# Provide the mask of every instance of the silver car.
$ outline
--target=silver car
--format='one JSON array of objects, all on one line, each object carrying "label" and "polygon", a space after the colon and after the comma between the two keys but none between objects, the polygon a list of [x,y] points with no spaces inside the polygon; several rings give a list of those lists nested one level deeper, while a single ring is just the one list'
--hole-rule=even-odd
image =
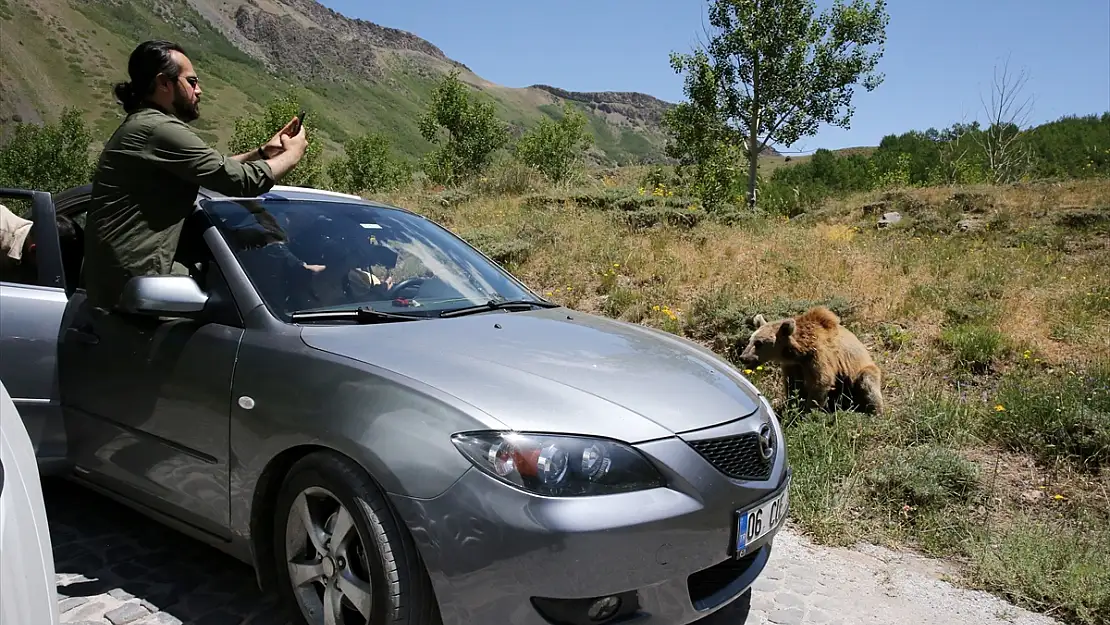
[{"label": "silver car", "polygon": [[0,284],[1,374],[25,417],[46,473],[61,473],[254,566],[263,589],[277,589],[295,618],[311,624],[531,624],[691,623],[749,596],[788,514],[790,473],[780,424],[764,396],[729,364],[692,342],[649,328],[577,312],[547,301],[448,230],[411,211],[326,191],[280,187],[258,198],[230,198],[202,191],[182,233],[175,275],[133,278],[112,313],[85,305],[82,270],[65,270],[53,220],[55,212],[81,220],[91,191],[85,186],[56,195],[7,191],[30,202],[39,235],[36,283]]}]

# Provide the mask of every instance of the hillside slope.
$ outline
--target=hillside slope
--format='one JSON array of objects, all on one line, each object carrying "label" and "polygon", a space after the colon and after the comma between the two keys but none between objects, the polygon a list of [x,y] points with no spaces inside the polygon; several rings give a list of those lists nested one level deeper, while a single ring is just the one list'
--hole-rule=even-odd
[{"label": "hillside slope", "polygon": [[592,156],[601,163],[657,162],[662,159],[661,117],[670,104],[644,94],[611,92],[582,94],[544,86],[509,88],[485,80],[429,42],[407,32],[344,16],[311,0],[0,0],[0,131],[15,121],[35,121],[56,116],[65,106],[78,106],[95,126],[100,140],[118,123],[119,110],[111,95],[111,84],[125,77],[127,54],[141,40],[160,36],[181,42],[199,68],[205,90],[198,127],[208,139],[224,145],[238,116],[259,111],[271,97],[293,90],[310,107],[331,148],[351,136],[370,130],[385,132],[403,154],[417,158],[432,147],[420,135],[417,124],[436,81],[451,70],[495,103],[500,117],[518,134],[547,115],[555,116],[565,100],[587,111],[596,143]]}]

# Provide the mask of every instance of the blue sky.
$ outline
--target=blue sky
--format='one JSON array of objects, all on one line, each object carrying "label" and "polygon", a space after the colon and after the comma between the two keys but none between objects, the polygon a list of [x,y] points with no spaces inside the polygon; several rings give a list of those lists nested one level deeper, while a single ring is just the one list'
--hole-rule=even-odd
[{"label": "blue sky", "polygon": [[[1011,69],[1028,71],[1026,93],[1035,97],[1031,121],[1037,123],[1072,114],[1100,113],[1110,110],[1110,0],[890,0],[887,48],[880,66],[886,81],[873,93],[858,89],[851,129],[827,128],[791,147],[790,152],[877,144],[884,135],[912,129],[942,128],[960,120],[983,119],[979,95],[987,95],[995,65],[1009,57]],[[668,65],[670,51],[689,52],[706,21],[706,0],[563,0],[559,2],[528,2],[505,0],[411,0],[369,3],[364,0],[323,0],[324,4],[344,14],[413,33],[428,40],[487,80],[513,88],[543,83],[577,91],[641,91],[672,102],[683,100],[682,79]],[[819,10],[830,0],[818,0]]]}]

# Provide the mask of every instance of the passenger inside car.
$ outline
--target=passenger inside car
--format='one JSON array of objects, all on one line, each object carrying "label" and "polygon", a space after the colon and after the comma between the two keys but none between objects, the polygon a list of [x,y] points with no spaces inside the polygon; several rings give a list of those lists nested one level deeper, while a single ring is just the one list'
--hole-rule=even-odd
[{"label": "passenger inside car", "polygon": [[[24,284],[38,284],[38,266],[36,260],[36,228],[32,219],[21,217],[4,205],[0,203],[0,281]],[[68,284],[76,284],[84,253],[84,238],[82,228],[68,216],[57,216],[56,221],[62,257],[63,269]]]}]

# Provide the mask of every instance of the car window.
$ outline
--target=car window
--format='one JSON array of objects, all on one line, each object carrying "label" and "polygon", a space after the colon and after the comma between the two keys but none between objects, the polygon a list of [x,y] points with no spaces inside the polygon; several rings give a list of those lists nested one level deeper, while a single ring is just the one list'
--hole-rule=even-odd
[{"label": "car window", "polygon": [[357,202],[294,200],[209,200],[200,205],[217,226],[267,306],[278,317],[288,321],[293,311],[342,309],[366,306],[382,311],[435,317],[441,311],[466,307],[502,299],[537,299],[524,285],[447,230],[419,216],[402,210]]}]

